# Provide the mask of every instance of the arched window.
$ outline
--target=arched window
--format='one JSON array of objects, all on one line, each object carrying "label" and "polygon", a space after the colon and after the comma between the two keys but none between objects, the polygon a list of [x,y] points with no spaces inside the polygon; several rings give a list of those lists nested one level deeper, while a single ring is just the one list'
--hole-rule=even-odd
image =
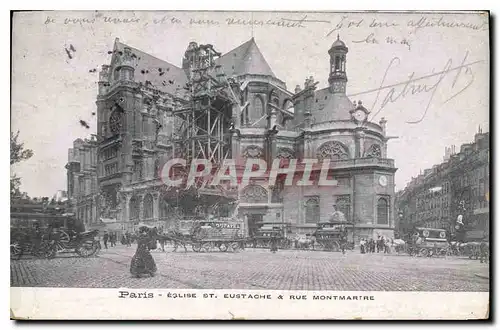
[{"label": "arched window", "polygon": [[263,102],[261,97],[260,96],[256,96],[254,100],[254,109],[256,110],[253,112],[259,116],[264,116],[265,114],[264,110],[265,111]]},{"label": "arched window", "polygon": [[257,185],[250,185],[246,187],[242,191],[241,195],[241,199],[243,202],[250,203],[267,203],[268,201],[268,194],[266,189],[261,186]]},{"label": "arched window", "polygon": [[319,160],[327,159],[334,160],[349,159],[349,153],[346,147],[339,142],[335,141],[331,141],[325,143],[319,147],[317,152],[317,156]]},{"label": "arched window", "polygon": [[341,58],[340,56],[336,56],[335,59],[335,71],[340,71],[341,69]]},{"label": "arched window", "polygon": [[350,221],[350,210],[351,204],[350,199],[350,195],[345,195],[341,196],[338,196],[336,200],[336,204],[337,210],[343,213],[347,221]]},{"label": "arched window", "polygon": [[381,149],[380,145],[376,144],[372,144],[366,152],[365,155],[365,157],[374,158],[380,158],[381,156]]},{"label": "arched window", "polygon": [[386,198],[379,198],[378,202],[377,203],[377,222],[378,224],[387,225],[389,224],[389,204]]},{"label": "arched window", "polygon": [[113,79],[116,81],[120,79],[120,75],[121,67],[119,67],[115,69],[114,72]]},{"label": "arched window", "polygon": [[312,196],[314,197],[309,197],[305,204],[305,222],[308,223],[318,223],[320,220],[320,200],[318,196]]},{"label": "arched window", "polygon": [[122,107],[116,107],[112,112],[109,118],[109,129],[110,129],[112,133],[119,133],[122,127],[122,125],[123,115],[122,117],[123,109],[120,108]]},{"label": "arched window", "polygon": [[131,221],[138,220],[139,220],[139,201],[138,197],[134,196],[130,199],[129,206],[129,216]]},{"label": "arched window", "polygon": [[151,194],[147,194],[144,198],[143,204],[144,214],[144,219],[152,219],[153,217],[153,198]]}]

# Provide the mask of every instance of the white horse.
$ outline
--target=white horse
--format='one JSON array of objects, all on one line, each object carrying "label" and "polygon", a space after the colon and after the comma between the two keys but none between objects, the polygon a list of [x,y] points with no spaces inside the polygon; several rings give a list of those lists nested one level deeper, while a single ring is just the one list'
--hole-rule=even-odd
[{"label": "white horse", "polygon": [[298,249],[302,249],[302,250],[306,249],[310,249],[310,248],[314,249],[315,239],[313,236],[309,237],[303,236],[299,236],[295,238],[296,245]]},{"label": "white horse", "polygon": [[392,243],[392,246],[397,253],[400,253],[405,251],[406,243],[404,240],[400,239],[394,239]]}]

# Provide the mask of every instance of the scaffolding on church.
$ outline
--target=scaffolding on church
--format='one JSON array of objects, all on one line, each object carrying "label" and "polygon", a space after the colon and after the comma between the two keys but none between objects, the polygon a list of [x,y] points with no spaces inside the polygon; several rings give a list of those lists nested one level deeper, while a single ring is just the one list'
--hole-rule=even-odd
[{"label": "scaffolding on church", "polygon": [[185,54],[184,63],[189,68],[188,76],[189,80],[186,88],[189,92],[189,100],[185,106],[174,110],[174,114],[181,123],[174,142],[175,154],[186,160],[188,164],[194,159],[206,159],[215,167],[221,164],[226,158],[230,156],[231,150],[230,128],[232,119],[232,106],[236,101],[227,78],[217,60],[221,54],[216,51],[212,45],[198,45],[192,41]]},{"label": "scaffolding on church", "polygon": [[[188,101],[182,106],[172,111],[179,124],[173,141],[174,153],[175,157],[185,159],[188,169],[193,159],[205,159],[211,163],[213,172],[217,170],[227,158],[231,156],[231,140],[232,110],[233,104],[240,104],[232,89],[230,81],[225,75],[221,66],[217,62],[221,55],[212,45],[199,45],[191,42],[185,54],[183,67],[187,69],[188,82],[185,88],[188,92]],[[217,194],[213,191],[202,197],[205,187],[203,182],[197,182],[194,187],[182,193],[192,196],[199,204],[195,208],[194,213],[199,214],[215,213],[220,207],[234,205],[234,198],[224,198],[213,196]],[[210,187],[217,191],[220,187]],[[188,174],[184,169],[184,177]],[[221,190],[221,195],[225,194]]]}]

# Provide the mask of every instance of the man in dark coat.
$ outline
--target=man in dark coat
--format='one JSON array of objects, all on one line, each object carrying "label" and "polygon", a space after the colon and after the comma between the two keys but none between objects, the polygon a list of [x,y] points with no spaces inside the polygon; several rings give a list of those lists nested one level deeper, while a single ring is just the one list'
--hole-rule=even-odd
[{"label": "man in dark coat", "polygon": [[105,231],[103,237],[103,242],[106,250],[107,248],[108,250],[108,246],[107,243],[109,239],[109,235],[107,231]]},{"label": "man in dark coat", "polygon": [[270,251],[274,253],[278,250],[278,241],[277,234],[273,232],[271,235],[270,246]]},{"label": "man in dark coat", "polygon": [[345,254],[345,250],[347,245],[347,230],[346,228],[342,228],[340,234],[340,238],[339,245],[340,243],[340,248],[343,254]]}]

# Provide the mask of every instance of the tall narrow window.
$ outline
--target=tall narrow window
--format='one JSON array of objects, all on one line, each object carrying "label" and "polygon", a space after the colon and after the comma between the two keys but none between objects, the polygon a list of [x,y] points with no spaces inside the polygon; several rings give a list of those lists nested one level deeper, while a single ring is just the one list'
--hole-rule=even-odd
[{"label": "tall narrow window", "polygon": [[153,218],[153,198],[151,194],[147,194],[144,198],[143,204],[144,214],[144,219],[148,220]]},{"label": "tall narrow window", "polygon": [[263,102],[261,98],[262,97],[256,96],[254,102],[254,109],[255,109],[254,113],[259,116],[264,116],[264,107]]},{"label": "tall narrow window", "polygon": [[389,204],[386,198],[379,198],[377,205],[377,223],[379,224],[388,225],[389,223],[389,219],[388,215],[389,211]]},{"label": "tall narrow window", "polygon": [[130,220],[138,220],[139,218],[139,199],[135,196],[131,198],[129,204],[129,212]]},{"label": "tall narrow window", "polygon": [[336,199],[336,207],[339,211],[343,213],[347,221],[351,221],[350,214],[351,201],[350,200],[350,195],[341,195],[343,196],[338,196]]},{"label": "tall narrow window", "polygon": [[341,60],[340,56],[336,56],[335,59],[335,71],[340,71],[341,69]]},{"label": "tall narrow window", "polygon": [[320,220],[320,200],[318,196],[312,196],[314,197],[309,197],[305,204],[305,222],[308,223],[318,223]]}]

